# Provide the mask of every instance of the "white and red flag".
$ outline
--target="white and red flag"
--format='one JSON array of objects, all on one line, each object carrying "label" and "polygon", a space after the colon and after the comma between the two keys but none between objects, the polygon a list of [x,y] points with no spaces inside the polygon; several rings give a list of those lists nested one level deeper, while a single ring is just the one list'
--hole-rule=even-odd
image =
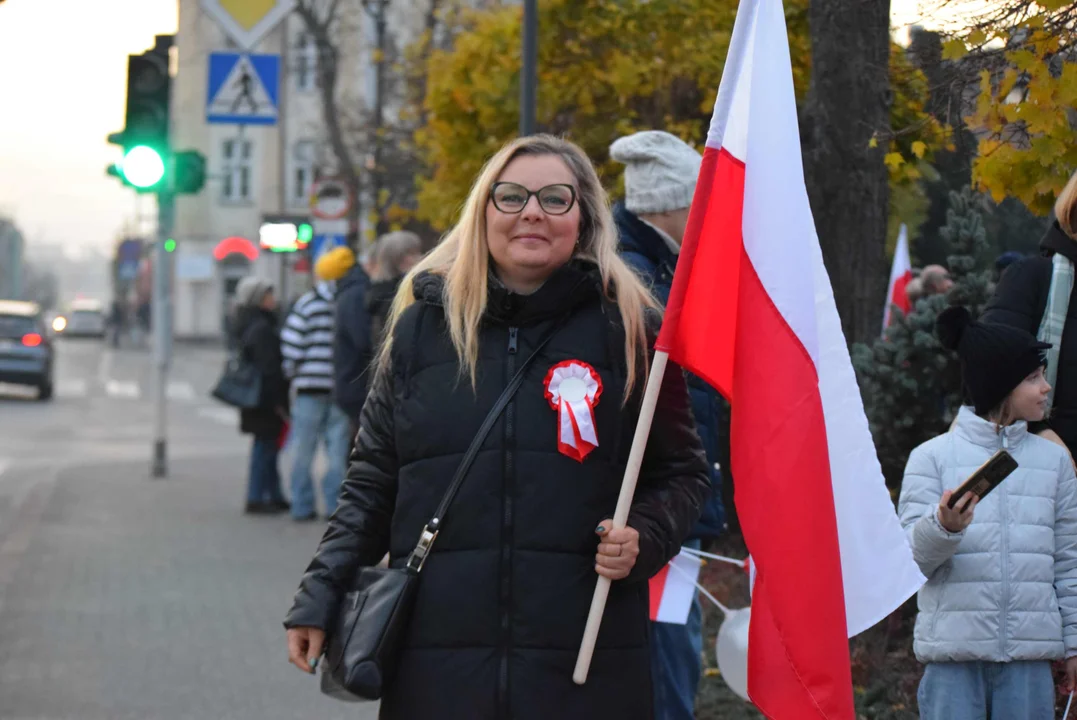
[{"label": "white and red flag", "polygon": [[709,382],[730,401],[732,410],[731,456],[738,516],[756,569],[749,640],[748,691],[753,703],[774,720],[855,720],[848,639],[886,617],[925,582],[915,563],[883,480],[820,249],[804,181],[787,34],[781,0],[742,0],[721,81],[696,192],[657,349]]},{"label": "white and red flag", "polygon": [[903,223],[900,228],[892,264],[885,304],[883,323],[883,332],[890,325],[893,308],[897,306],[906,316],[911,309],[911,304],[907,295],[906,289],[913,276],[908,244],[907,229]]},{"label": "white and red flag", "polygon": [[699,556],[682,551],[649,580],[650,621],[683,625],[687,623],[693,601],[698,591],[697,584],[702,562]]}]

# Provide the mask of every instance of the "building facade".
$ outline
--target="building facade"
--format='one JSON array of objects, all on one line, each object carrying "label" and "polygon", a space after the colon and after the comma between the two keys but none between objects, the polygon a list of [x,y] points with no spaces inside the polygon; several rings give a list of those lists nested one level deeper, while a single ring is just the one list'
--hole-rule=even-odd
[{"label": "building facade", "polygon": [[[173,300],[174,333],[178,337],[216,337],[222,334],[237,282],[251,272],[271,280],[285,304],[311,286],[310,268],[303,253],[275,253],[259,248],[259,229],[268,216],[308,216],[311,187],[317,178],[335,176],[337,162],[326,136],[318,74],[318,50],[301,17],[293,12],[268,33],[251,52],[279,55],[280,69],[277,122],[269,126],[207,123],[207,96],[210,54],[240,50],[198,0],[179,0],[179,28],[175,38],[171,128],[173,148],[199,150],[207,159],[207,183],[200,194],[176,198]],[[357,168],[361,174],[372,160],[363,144],[377,87],[378,26],[364,3],[342,2],[331,33],[339,55],[336,100]],[[427,3],[385,2],[384,26],[392,57],[400,58],[406,46],[420,38],[430,19]],[[384,96],[384,122],[393,122],[400,109],[399,97]],[[352,220],[362,239],[371,240],[368,219],[360,212]],[[373,197],[359,197],[359,208],[373,206]],[[473,0],[472,6],[485,6],[481,0]]]}]

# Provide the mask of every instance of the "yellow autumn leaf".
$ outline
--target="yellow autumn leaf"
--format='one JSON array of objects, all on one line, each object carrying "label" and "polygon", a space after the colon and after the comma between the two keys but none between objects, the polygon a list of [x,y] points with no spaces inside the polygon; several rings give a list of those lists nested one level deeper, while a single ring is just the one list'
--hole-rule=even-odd
[{"label": "yellow autumn leaf", "polygon": [[905,161],[902,155],[897,152],[890,152],[884,158],[884,163],[892,169],[896,169],[902,165]]},{"label": "yellow autumn leaf", "polygon": [[922,141],[916,140],[911,145],[911,150],[916,157],[922,159],[925,154],[927,149],[927,145]]},{"label": "yellow autumn leaf", "polygon": [[877,147],[878,145],[877,135],[873,134],[868,143],[868,147],[873,149]]},{"label": "yellow autumn leaf", "polygon": [[987,36],[983,29],[978,28],[968,35],[968,42],[971,46],[978,47],[983,45],[987,41]]},{"label": "yellow autumn leaf", "polygon": [[968,51],[964,42],[958,38],[954,38],[943,43],[943,59],[956,60],[965,56]]}]

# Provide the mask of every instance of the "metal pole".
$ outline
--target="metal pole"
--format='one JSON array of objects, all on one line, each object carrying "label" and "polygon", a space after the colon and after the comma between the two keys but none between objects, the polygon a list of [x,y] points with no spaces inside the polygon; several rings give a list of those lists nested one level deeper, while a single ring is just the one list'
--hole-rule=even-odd
[{"label": "metal pole", "polygon": [[[164,478],[168,475],[167,454],[167,400],[166,389],[171,351],[171,313],[169,308],[171,292],[171,256],[165,249],[166,241],[171,238],[174,222],[174,196],[170,189],[158,193],[158,224],[154,255],[152,301],[152,318],[154,341],[154,397],[155,411],[152,478]],[[171,188],[171,179],[167,184]]]},{"label": "metal pole", "polygon": [[524,16],[522,38],[522,60],[519,133],[521,137],[534,134],[536,130],[537,72],[537,30],[538,26],[537,7],[537,0],[524,0]]}]

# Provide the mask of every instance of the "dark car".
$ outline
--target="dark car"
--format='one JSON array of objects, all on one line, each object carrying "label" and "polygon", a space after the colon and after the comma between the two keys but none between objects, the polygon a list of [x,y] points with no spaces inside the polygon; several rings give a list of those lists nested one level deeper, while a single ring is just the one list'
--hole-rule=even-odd
[{"label": "dark car", "polygon": [[49,400],[53,393],[53,345],[46,329],[41,311],[37,304],[29,302],[0,300],[0,382],[35,386],[38,390],[40,400]]}]

